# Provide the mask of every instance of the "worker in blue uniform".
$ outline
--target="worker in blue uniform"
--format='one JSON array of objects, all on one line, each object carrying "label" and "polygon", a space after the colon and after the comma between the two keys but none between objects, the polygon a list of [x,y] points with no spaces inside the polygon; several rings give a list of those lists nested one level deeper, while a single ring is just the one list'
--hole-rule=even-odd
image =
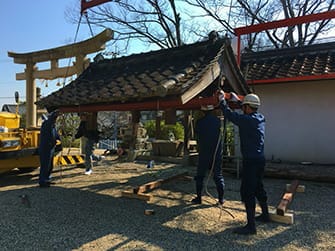
[{"label": "worker in blue uniform", "polygon": [[[255,94],[249,94],[244,97],[242,104],[242,108],[243,114],[232,111],[227,104],[223,90],[221,91],[218,96],[221,108],[224,114],[224,118],[237,125],[239,129],[241,154],[243,158],[242,175],[240,191],[241,199],[245,206],[247,217],[247,224],[243,227],[236,228],[234,232],[238,234],[256,234],[255,215],[256,197],[262,209],[262,214],[256,217],[256,220],[263,222],[269,222],[269,217],[267,201],[267,195],[263,183],[263,178],[265,165],[264,148],[265,118],[258,110],[260,103],[259,97]],[[231,93],[231,97],[235,100],[238,100],[237,94]]]},{"label": "worker in blue uniform", "polygon": [[40,187],[50,187],[51,182],[50,180],[50,176],[53,166],[53,162],[56,144],[59,139],[59,136],[56,129],[55,125],[59,112],[57,110],[50,113],[43,122],[40,131],[40,143],[39,147],[40,165],[39,183]]},{"label": "worker in blue uniform", "polygon": [[195,175],[196,194],[197,196],[191,201],[196,204],[202,204],[202,198],[203,182],[205,177],[208,172],[212,169],[213,174],[213,178],[215,182],[217,191],[218,198],[218,202],[221,206],[224,202],[224,179],[222,173],[222,147],[221,142],[220,131],[221,125],[220,120],[217,116],[213,114],[214,107],[212,104],[207,106],[202,106],[201,109],[204,113],[204,117],[200,118],[196,123],[195,132],[197,138],[197,142],[199,154],[199,158],[198,163],[196,177]]}]

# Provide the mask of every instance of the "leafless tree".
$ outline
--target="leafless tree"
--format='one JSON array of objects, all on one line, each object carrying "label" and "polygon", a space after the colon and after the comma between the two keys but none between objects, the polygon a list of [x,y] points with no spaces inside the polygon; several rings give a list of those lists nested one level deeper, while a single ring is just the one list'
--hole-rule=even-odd
[{"label": "leafless tree", "polygon": [[[191,5],[203,9],[207,16],[222,24],[225,28],[227,26],[240,27],[277,20],[298,17],[328,11],[334,9],[334,0],[184,0]],[[277,48],[286,47],[292,47],[301,46],[314,43],[319,38],[334,28],[334,23],[330,20],[323,20],[323,21],[308,23],[265,31],[264,33],[249,34],[245,37],[247,49],[252,49],[256,46],[272,46]],[[228,18],[229,22],[222,18],[227,16],[227,8],[222,14],[222,6],[230,6]],[[203,16],[198,16],[202,18]]]},{"label": "leafless tree", "polygon": [[[176,47],[183,44],[183,39],[181,33],[181,17],[175,0],[143,0],[139,1],[129,0],[122,0],[118,1],[112,1],[90,9],[86,13],[88,18],[82,21],[87,22],[92,26],[97,26],[105,28],[111,28],[114,32],[114,38],[112,42],[117,46],[120,54],[124,54],[129,47],[130,43],[135,41],[140,42],[143,49],[143,44],[149,46],[154,46],[159,49],[166,48]],[[79,11],[77,16],[73,15],[73,11],[66,14],[68,19],[77,22],[79,18]],[[124,45],[121,48],[120,44]]]},{"label": "leafless tree", "polygon": [[[175,47],[187,43],[199,40],[206,36],[212,29],[232,35],[235,33],[233,28],[246,26],[278,20],[319,13],[334,9],[334,0],[140,0],[116,0],[88,9],[86,22],[95,27],[111,28],[115,32],[115,36],[111,43],[109,48],[113,48],[113,55],[127,53],[131,45],[132,52],[137,45],[142,51],[145,45],[151,49],[158,49]],[[301,24],[249,34],[242,37],[246,48],[255,50],[269,46],[277,48],[301,46],[314,43],[319,38],[334,28],[334,20],[324,20],[316,22]],[[73,12],[67,16],[74,21],[78,21],[80,11]],[[72,15],[77,12],[77,16]]]}]

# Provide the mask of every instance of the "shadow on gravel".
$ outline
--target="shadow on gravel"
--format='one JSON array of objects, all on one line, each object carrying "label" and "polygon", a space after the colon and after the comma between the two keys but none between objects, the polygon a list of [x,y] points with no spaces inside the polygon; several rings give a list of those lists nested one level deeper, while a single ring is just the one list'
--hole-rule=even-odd
[{"label": "shadow on gravel", "polygon": [[[182,199],[179,204],[171,207],[166,207],[158,205],[149,205],[155,210],[156,214],[149,216],[143,214],[148,205],[142,201],[97,193],[109,189],[119,188],[120,184],[116,182],[106,182],[79,188],[64,188],[58,185],[46,189],[42,189],[36,186],[0,192],[0,209],[1,245],[4,250],[98,250],[134,249],[141,250],[243,250],[247,249],[260,250],[283,249],[288,243],[293,243],[297,246],[308,249],[315,247],[318,239],[318,231],[334,231],[334,225],[329,223],[329,219],[335,219],[333,207],[334,203],[334,186],[326,187],[325,193],[317,194],[314,190],[302,195],[298,195],[293,204],[296,211],[296,223],[292,225],[284,225],[273,223],[258,226],[258,236],[238,236],[232,233],[231,228],[240,226],[240,222],[232,220],[224,225],[220,233],[199,233],[183,230],[184,224],[202,224],[201,219],[193,218],[191,223],[178,219],[179,216],[184,215],[194,210],[203,209],[211,205],[194,206]],[[28,185],[32,184],[34,176],[30,174],[21,175],[9,174],[1,177],[2,186],[17,185],[21,184]],[[167,189],[173,189],[181,193],[186,193],[186,186],[191,186],[193,191],[193,182],[178,186],[166,185]],[[129,179],[130,184],[140,184],[153,180],[147,177],[134,177]],[[315,209],[314,201],[308,201],[309,196],[328,204]],[[178,223],[175,227],[171,227],[166,224],[174,220]],[[280,194],[281,181],[273,193]],[[227,194],[227,200],[239,198],[236,191],[231,199]],[[311,188],[317,188],[318,184],[310,183]],[[277,227],[282,230],[276,232]],[[319,215],[324,215],[327,219]]]}]

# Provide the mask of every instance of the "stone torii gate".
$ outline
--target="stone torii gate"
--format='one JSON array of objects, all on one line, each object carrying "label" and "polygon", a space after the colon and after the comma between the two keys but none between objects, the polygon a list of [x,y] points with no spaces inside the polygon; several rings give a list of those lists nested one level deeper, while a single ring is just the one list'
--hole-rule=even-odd
[{"label": "stone torii gate", "polygon": [[[36,88],[35,79],[41,79],[52,80],[58,78],[64,78],[76,74],[78,75],[84,71],[89,64],[89,59],[87,59],[85,55],[99,51],[105,48],[105,43],[113,38],[113,30],[107,29],[99,34],[87,40],[72,44],[51,49],[44,50],[26,53],[22,53],[8,52],[8,56],[14,58],[14,63],[21,64],[27,64],[24,72],[16,74],[16,80],[26,80],[26,127],[36,127],[36,117],[37,111],[35,103],[36,101]],[[72,66],[62,67],[57,66],[60,59],[72,58],[73,56],[76,60]],[[50,69],[39,70],[35,63],[46,62],[50,61]]]}]

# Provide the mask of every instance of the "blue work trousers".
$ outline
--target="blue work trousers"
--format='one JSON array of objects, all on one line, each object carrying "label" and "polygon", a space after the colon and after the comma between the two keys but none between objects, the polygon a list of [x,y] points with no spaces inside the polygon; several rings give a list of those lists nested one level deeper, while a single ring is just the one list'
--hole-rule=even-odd
[{"label": "blue work trousers", "polygon": [[39,180],[39,184],[44,184],[49,181],[49,177],[53,168],[53,161],[54,157],[55,149],[54,147],[50,148],[46,147],[40,147],[39,151],[40,159],[40,169]]},{"label": "blue work trousers", "polygon": [[261,203],[267,203],[267,195],[264,189],[263,180],[265,164],[265,158],[260,158],[258,159],[244,159],[243,164],[241,184],[240,192],[241,196],[241,200],[247,205],[254,207],[256,202],[255,199],[256,199]]},{"label": "blue work trousers", "polygon": [[207,173],[213,168],[213,179],[215,183],[218,194],[218,198],[221,203],[223,201],[224,189],[224,179],[222,173],[222,154],[221,147],[218,147],[215,157],[212,155],[214,155],[214,151],[202,152],[199,156],[199,161],[197,169],[197,174],[195,178],[196,182],[196,186],[197,196],[200,197],[202,192],[203,185],[203,181]]}]

